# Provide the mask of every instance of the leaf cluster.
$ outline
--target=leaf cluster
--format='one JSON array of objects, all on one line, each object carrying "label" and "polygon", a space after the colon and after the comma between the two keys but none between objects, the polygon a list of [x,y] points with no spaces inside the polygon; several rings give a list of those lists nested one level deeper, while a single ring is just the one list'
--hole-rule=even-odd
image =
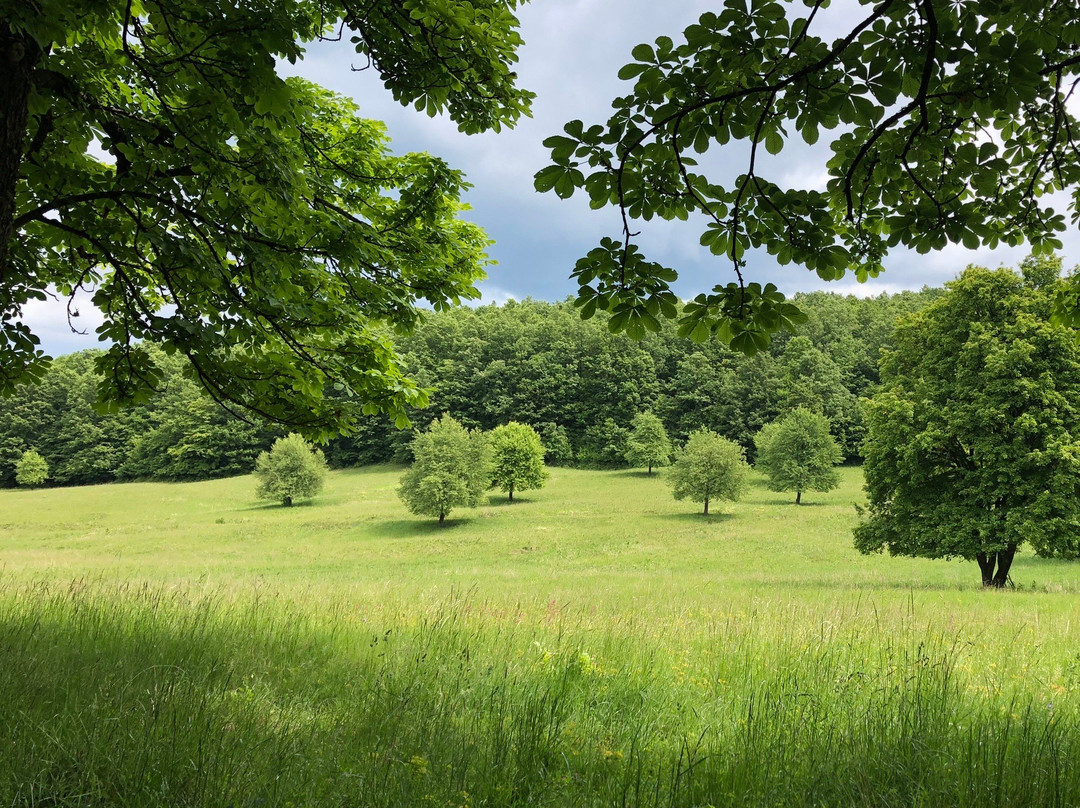
[{"label": "leaf cluster", "polygon": [[[744,281],[743,269],[753,250],[765,250],[779,265],[799,264],[828,281],[852,271],[859,281],[880,274],[888,249],[902,245],[923,253],[952,243],[972,247],[1029,242],[1038,254],[1058,248],[1067,219],[1041,199],[1057,191],[1071,190],[1074,222],[1080,207],[1080,126],[1066,104],[1080,82],[1080,20],[1071,4],[1049,0],[983,3],[861,1],[837,39],[825,40],[827,0],[808,0],[803,15],[781,0],[727,0],[719,12],[707,12],[676,41],[666,35],[636,47],[618,77],[633,84],[603,124],[569,121],[563,133],[545,140],[553,163],[536,174],[535,188],[566,198],[583,191],[594,208],[615,206],[622,216],[622,239],[605,238],[575,269],[583,315],[599,308],[620,316],[611,326],[637,336],[658,313],[674,316],[665,305],[676,271],[647,260],[633,243],[633,221],[657,218],[698,222],[701,244],[731,263],[736,280],[696,299],[679,320],[686,334],[701,340],[713,334],[740,351],[759,352],[773,334],[798,322],[799,314],[773,287],[759,288]],[[814,145],[823,131],[834,132],[824,167],[829,177],[825,189],[783,186],[773,179],[783,168],[770,159],[797,140]],[[698,156],[736,142],[745,146],[746,159],[731,175],[699,166]]]},{"label": "leaf cluster", "polygon": [[391,155],[383,124],[359,118],[355,104],[301,79],[279,77],[275,64],[300,58],[307,42],[349,33],[356,48],[382,76],[396,98],[433,114],[446,111],[467,132],[497,128],[527,113],[531,94],[515,88],[512,66],[519,41],[513,1],[445,0],[310,3],[280,0],[257,4],[211,4],[190,0],[89,3],[47,0],[5,15],[21,70],[31,77],[20,102],[27,119],[14,174],[0,169],[0,199],[10,191],[15,203],[10,221],[0,221],[0,313],[0,393],[41,375],[48,362],[18,315],[29,300],[41,299],[51,285],[67,296],[86,289],[106,318],[96,334],[111,346],[98,359],[102,399],[113,404],[141,403],[162,381],[162,368],[143,347],[152,341],[189,360],[192,376],[225,406],[323,437],[353,428],[362,414],[385,413],[407,426],[407,409],[425,403],[425,393],[403,374],[389,336],[413,328],[422,299],[439,309],[479,295],[473,284],[484,276],[488,240],[480,229],[459,219],[465,182],[461,174],[430,154]]},{"label": "leaf cluster", "polygon": [[323,488],[327,469],[325,458],[321,450],[313,448],[298,434],[292,433],[275,441],[270,451],[261,453],[256,460],[254,472],[258,482],[256,492],[257,498],[276,500],[287,506],[300,499],[309,499],[317,495]]}]

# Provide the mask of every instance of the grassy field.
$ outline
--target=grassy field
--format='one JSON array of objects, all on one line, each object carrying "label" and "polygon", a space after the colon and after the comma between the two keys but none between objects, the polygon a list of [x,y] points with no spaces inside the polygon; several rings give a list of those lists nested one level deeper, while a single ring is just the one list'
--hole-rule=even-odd
[{"label": "grassy field", "polygon": [[983,592],[976,564],[860,556],[850,546],[855,503],[861,500],[859,469],[845,469],[842,488],[797,507],[756,480],[745,500],[708,519],[671,498],[660,474],[555,470],[548,486],[509,505],[496,495],[478,511],[457,511],[447,526],[408,515],[394,493],[401,470],[385,467],[333,473],[316,503],[287,509],[255,502],[251,477],[185,485],[141,484],[0,493],[0,805],[683,806],[799,806],[1080,805],[1080,565],[1019,557],[1013,569],[1016,591]]}]

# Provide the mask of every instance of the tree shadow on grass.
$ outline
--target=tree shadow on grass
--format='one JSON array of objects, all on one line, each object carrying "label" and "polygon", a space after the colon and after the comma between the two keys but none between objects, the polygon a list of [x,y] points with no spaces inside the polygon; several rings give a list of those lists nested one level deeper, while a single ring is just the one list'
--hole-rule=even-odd
[{"label": "tree shadow on grass", "polygon": [[669,521],[694,522],[701,524],[711,524],[725,522],[735,519],[735,514],[720,512],[711,512],[707,515],[704,514],[700,511],[682,512],[656,512],[648,514],[649,518],[660,520]]},{"label": "tree shadow on grass", "polygon": [[277,501],[261,501],[255,504],[234,508],[229,512],[239,513],[257,511],[288,511],[313,507],[321,505],[334,504],[335,501],[320,500],[317,498],[305,500],[295,501],[292,505],[286,506]]},{"label": "tree shadow on grass", "polygon": [[784,591],[791,590],[825,590],[849,592],[896,591],[929,592],[954,592],[970,590],[997,593],[1004,590],[984,590],[978,579],[978,568],[973,565],[974,573],[970,583],[943,580],[923,581],[913,581],[909,578],[902,578],[872,581],[868,580],[815,579],[811,578],[784,578],[765,581],[759,580],[755,581],[755,586],[774,588]]},{"label": "tree shadow on grass", "polygon": [[487,495],[487,505],[493,507],[513,506],[520,504],[528,504],[534,501],[529,498],[525,498],[518,495],[511,501],[505,493]]},{"label": "tree shadow on grass", "polygon": [[444,522],[440,523],[437,518],[428,518],[418,517],[413,519],[386,520],[378,523],[375,529],[380,537],[387,538],[410,538],[422,536],[431,536],[448,535],[473,520],[469,517],[455,518],[447,518]]},{"label": "tree shadow on grass", "polygon": [[790,510],[794,513],[804,508],[809,508],[824,507],[829,503],[813,500],[808,501],[804,500],[796,506],[794,496],[789,499],[773,498],[755,504],[784,507],[785,506],[790,506]]},{"label": "tree shadow on grass", "polygon": [[647,470],[641,469],[628,469],[615,472],[613,476],[634,478],[647,479],[656,479],[661,476],[659,472],[658,468],[654,468],[652,474],[649,474]]}]

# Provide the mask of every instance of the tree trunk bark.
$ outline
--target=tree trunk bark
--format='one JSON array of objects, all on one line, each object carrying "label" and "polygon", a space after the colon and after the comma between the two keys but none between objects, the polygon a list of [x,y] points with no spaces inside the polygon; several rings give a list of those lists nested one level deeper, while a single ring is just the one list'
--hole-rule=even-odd
[{"label": "tree trunk bark", "polygon": [[976,553],[976,559],[980,567],[983,586],[990,588],[1005,588],[1009,581],[1009,572],[1015,556],[1016,545],[1008,545],[1006,549],[992,554],[984,553]]},{"label": "tree trunk bark", "polygon": [[513,500],[513,487],[512,483],[509,487],[509,501],[512,502]]},{"label": "tree trunk bark", "polygon": [[709,498],[705,496],[704,503],[704,515],[708,515],[709,511]]},{"label": "tree trunk bark", "polygon": [[651,462],[648,465],[648,469],[647,474],[650,475],[652,474],[652,470],[653,466]]},{"label": "tree trunk bark", "polygon": [[998,568],[993,578],[992,585],[997,588],[1003,588],[1007,586],[1009,579],[1008,575],[1015,555],[1016,549],[1016,545],[1009,545],[1006,550],[997,552],[997,560]]},{"label": "tree trunk bark", "polygon": [[797,505],[801,504],[801,491],[797,491],[797,495],[796,497],[795,504]]},{"label": "tree trunk bark", "polygon": [[290,508],[293,504],[293,500],[292,496],[287,495],[283,497],[283,505]]},{"label": "tree trunk bark", "polygon": [[17,178],[22,158],[28,118],[28,104],[31,91],[33,70],[41,56],[41,49],[29,35],[10,32],[10,21],[0,17],[0,73],[8,77],[0,81],[0,276],[9,277],[8,266],[11,242],[14,237],[15,197]]},{"label": "tree trunk bark", "polygon": [[439,517],[439,522],[440,526],[444,525],[446,513],[444,512],[440,512]]}]

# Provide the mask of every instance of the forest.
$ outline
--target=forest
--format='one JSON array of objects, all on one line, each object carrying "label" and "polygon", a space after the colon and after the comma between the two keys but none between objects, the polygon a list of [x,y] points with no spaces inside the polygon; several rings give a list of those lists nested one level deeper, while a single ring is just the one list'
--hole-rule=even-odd
[{"label": "forest", "polygon": [[[610,331],[607,314],[583,320],[570,301],[550,303],[535,300],[427,313],[413,333],[396,339],[404,365],[421,386],[432,391],[430,406],[410,413],[413,428],[422,429],[444,412],[471,428],[490,429],[513,420],[533,426],[543,437],[548,464],[600,468],[625,465],[626,439],[634,415],[654,411],[677,443],[697,428],[708,428],[753,452],[753,435],[783,412],[801,406],[827,416],[847,460],[858,460],[865,429],[860,400],[878,380],[878,360],[889,345],[897,318],[917,311],[942,294],[939,289],[864,298],[819,292],[796,295],[794,300],[809,316],[797,335],[779,333],[766,350],[749,357],[712,341],[701,345],[679,337],[672,322],[636,341]],[[200,480],[249,473],[257,456],[286,431],[270,423],[240,419],[219,405],[184,373],[182,359],[159,355],[166,376],[156,393],[133,407],[105,412],[99,410],[95,350],[58,357],[39,385],[23,385],[0,413],[0,486],[16,486],[16,464],[27,449],[37,451],[48,464],[48,485],[78,485],[123,480]],[[413,429],[397,429],[386,416],[368,416],[355,434],[331,439],[323,448],[332,467],[348,467],[388,461],[408,462]]]}]

